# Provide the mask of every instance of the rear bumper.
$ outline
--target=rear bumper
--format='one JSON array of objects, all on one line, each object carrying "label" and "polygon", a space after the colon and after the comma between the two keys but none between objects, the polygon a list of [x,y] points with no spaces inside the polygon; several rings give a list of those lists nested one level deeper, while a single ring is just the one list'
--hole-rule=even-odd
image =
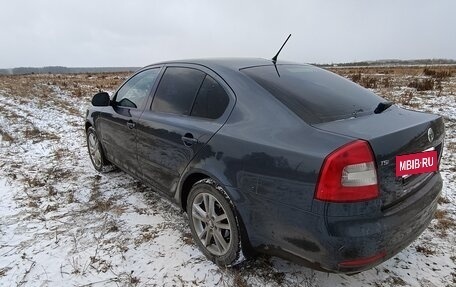
[{"label": "rear bumper", "polygon": [[[434,216],[442,186],[442,180],[440,174],[436,173],[419,190],[402,202],[383,211],[377,210],[374,215],[342,216],[329,216],[322,214],[307,213],[298,209],[288,208],[286,212],[279,211],[268,219],[276,222],[268,224],[274,228],[272,236],[259,246],[261,251],[306,264],[313,268],[331,272],[354,273],[369,269],[395,255],[416,239],[427,227]],[[277,201],[274,208],[284,208],[284,206],[277,207]]]},{"label": "rear bumper", "polygon": [[[403,202],[396,205],[386,210],[382,211],[381,217],[360,219],[354,218],[328,218],[328,229],[332,235],[331,245],[337,248],[332,248],[337,255],[338,259],[332,262],[331,267],[340,272],[357,272],[365,270],[377,265],[395,255],[415,240],[427,227],[433,218],[437,207],[437,203],[442,187],[442,180],[440,174],[437,174],[418,191]],[[351,267],[344,266],[341,262],[348,260],[355,260],[359,258],[369,258],[383,253],[384,256],[367,264]]]}]

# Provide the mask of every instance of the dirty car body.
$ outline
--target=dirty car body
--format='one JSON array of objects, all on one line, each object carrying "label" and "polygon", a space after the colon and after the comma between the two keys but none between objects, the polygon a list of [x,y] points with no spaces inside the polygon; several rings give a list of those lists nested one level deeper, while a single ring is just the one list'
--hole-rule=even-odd
[{"label": "dirty car body", "polygon": [[[443,181],[438,171],[404,177],[395,176],[395,159],[397,155],[416,153],[431,149],[437,151],[440,160],[444,136],[443,120],[440,116],[404,109],[394,105],[378,113],[374,113],[375,108],[385,100],[368,90],[332,73],[313,66],[260,59],[208,59],[165,62],[145,67],[137,72],[112,95],[108,106],[91,106],[86,117],[86,129],[93,126],[108,161],[142,181],[177,203],[185,210],[190,189],[196,181],[209,177],[224,189],[232,204],[241,232],[243,248],[298,261],[313,268],[333,272],[353,273],[369,269],[395,255],[420,235],[433,218]],[[131,104],[124,92],[142,80],[146,96]],[[222,97],[210,99],[214,90]],[[428,135],[430,128],[433,133],[432,141]],[[137,81],[136,75],[146,75]]]}]

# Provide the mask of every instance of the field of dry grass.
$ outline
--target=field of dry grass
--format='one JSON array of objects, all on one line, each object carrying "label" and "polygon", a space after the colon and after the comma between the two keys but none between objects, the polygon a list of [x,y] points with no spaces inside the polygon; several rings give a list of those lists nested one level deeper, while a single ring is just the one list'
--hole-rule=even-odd
[{"label": "field of dry grass", "polygon": [[[330,70],[347,78],[367,88],[372,89],[379,93],[384,98],[414,107],[418,105],[412,98],[428,95],[429,92],[437,96],[443,95],[456,96],[456,83],[453,78],[456,77],[456,66],[433,66],[429,67],[417,66],[406,66],[404,67],[355,67],[331,68]],[[401,91],[404,93],[398,95],[396,91]]]},{"label": "field of dry grass", "polygon": [[446,138],[441,171],[445,183],[435,220],[417,241],[393,258],[373,269],[353,276],[328,274],[311,270],[276,258],[262,257],[234,269],[221,269],[205,259],[193,243],[187,226],[185,214],[142,184],[120,171],[99,175],[90,165],[84,137],[84,116],[92,95],[101,90],[112,92],[129,74],[125,73],[106,73],[92,74],[0,76],[0,145],[1,149],[0,176],[0,285],[85,286],[115,285],[126,286],[194,286],[218,284],[224,286],[337,286],[456,286],[456,280],[456,70],[456,66],[426,67],[382,67],[330,68],[334,72],[355,81],[403,107],[441,114],[445,118]]}]

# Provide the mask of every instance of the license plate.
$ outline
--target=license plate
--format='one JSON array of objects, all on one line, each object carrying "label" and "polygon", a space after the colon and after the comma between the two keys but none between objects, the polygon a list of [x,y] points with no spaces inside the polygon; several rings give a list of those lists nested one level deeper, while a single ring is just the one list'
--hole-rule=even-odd
[{"label": "license plate", "polygon": [[433,150],[434,151],[426,151],[418,153],[403,155],[396,156],[396,176],[400,176],[404,177],[414,174],[433,172],[438,170],[438,162],[437,151]]}]

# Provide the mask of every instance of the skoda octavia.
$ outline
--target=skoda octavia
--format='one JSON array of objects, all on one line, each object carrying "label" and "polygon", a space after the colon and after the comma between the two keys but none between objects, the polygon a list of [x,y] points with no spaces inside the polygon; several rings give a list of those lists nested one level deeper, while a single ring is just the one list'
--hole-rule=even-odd
[{"label": "skoda octavia", "polygon": [[441,116],[403,109],[348,80],[325,70],[309,65],[261,59],[207,59],[164,62],[144,67],[124,82],[112,96],[102,93],[95,95],[87,114],[85,127],[90,158],[96,170],[107,171],[110,166],[115,166],[150,186],[179,205],[186,211],[194,240],[202,252],[211,260],[222,266],[232,266],[242,261],[248,254],[265,253],[301,262],[313,268],[332,272],[353,273],[368,269],[392,257],[419,236],[433,218],[442,184],[438,169],[444,137],[444,126]]}]

